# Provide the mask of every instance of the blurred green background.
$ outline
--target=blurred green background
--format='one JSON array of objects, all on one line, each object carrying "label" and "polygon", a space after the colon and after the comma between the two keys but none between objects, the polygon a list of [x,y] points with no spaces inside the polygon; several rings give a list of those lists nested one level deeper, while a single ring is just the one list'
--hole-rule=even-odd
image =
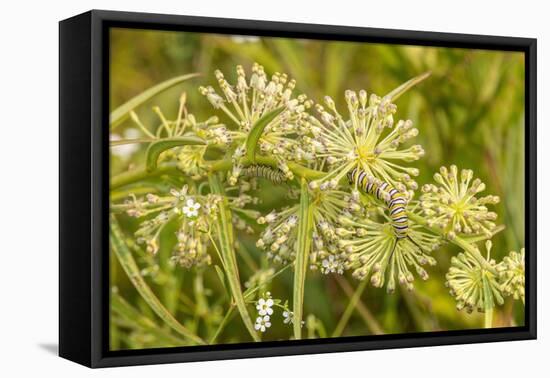
[{"label": "blurred green background", "polygon": [[[343,92],[347,89],[365,89],[370,93],[384,95],[405,81],[426,71],[432,71],[430,77],[397,100],[397,119],[412,119],[421,134],[412,142],[421,144],[426,152],[426,156],[414,165],[420,169],[419,185],[428,183],[440,166],[455,164],[460,168],[471,168],[487,185],[486,194],[500,195],[501,203],[494,209],[499,215],[498,222],[507,228],[495,237],[492,256],[498,261],[511,250],[519,251],[524,245],[524,53],[465,49],[218,35],[126,29],[111,29],[110,104],[113,109],[151,86],[174,76],[196,72],[202,75],[166,91],[136,110],[145,125],[158,125],[158,119],[150,107],[158,104],[168,118],[176,118],[179,94],[186,91],[188,108],[200,121],[216,114],[211,106],[198,92],[198,85],[215,84],[213,70],[220,69],[231,83],[236,77],[235,66],[241,64],[248,73],[254,61],[263,65],[267,74],[284,71],[297,80],[297,91],[320,103],[326,93],[334,98],[343,113],[345,108]],[[372,315],[384,333],[393,333],[482,328],[482,314],[458,312],[443,282],[451,257],[460,251],[451,244],[434,253],[439,265],[429,270],[430,278],[427,282],[415,281],[416,290],[411,293],[399,291],[390,296],[382,289],[367,288],[362,297],[362,310],[353,313],[343,335],[363,335],[372,333],[365,325],[365,316]],[[136,247],[134,251],[149,283],[164,304],[182,324],[206,334],[216,328],[227,308],[227,300],[212,268],[196,273],[168,265],[175,229],[163,231],[163,241],[159,255],[152,258]],[[310,337],[330,336],[349,301],[347,293],[359,284],[348,275],[338,279],[308,272],[305,297],[305,314],[311,314],[307,326]],[[114,312],[111,318],[111,349],[142,348],[178,345],[177,341],[154,334],[140,323]],[[111,283],[121,297],[137,311],[138,316],[152,320],[160,329],[164,327],[135,291],[116,261],[111,259]],[[494,326],[523,325],[523,307],[507,299],[505,305],[496,309]],[[112,175],[143,163],[145,146],[140,146],[130,157],[111,154]],[[290,270],[276,279],[270,290],[275,298],[292,300],[292,275]],[[218,342],[224,343],[250,341],[240,319],[236,316]],[[262,336],[264,340],[288,339],[292,328],[282,324],[281,313],[272,319],[273,326]],[[285,189],[275,188],[264,198],[263,209],[280,208],[285,202]],[[241,240],[252,255],[254,265],[265,268],[269,267],[254,246],[255,238],[243,235]],[[135,134],[132,123],[128,121],[115,131],[123,138]],[[125,233],[130,236],[137,223],[125,217],[120,219]],[[254,270],[240,260],[242,282],[252,275]],[[199,282],[204,288],[197,292]]]}]

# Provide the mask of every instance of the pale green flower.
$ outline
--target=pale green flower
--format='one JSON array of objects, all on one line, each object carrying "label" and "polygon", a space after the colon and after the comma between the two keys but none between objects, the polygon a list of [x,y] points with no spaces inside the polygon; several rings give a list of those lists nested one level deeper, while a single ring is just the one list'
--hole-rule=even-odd
[{"label": "pale green flower", "polygon": [[525,250],[523,247],[519,253],[515,251],[511,251],[508,256],[504,257],[503,261],[497,265],[497,270],[499,273],[499,281],[501,285],[503,294],[507,296],[511,296],[516,300],[520,300],[525,304]]},{"label": "pale green flower", "polygon": [[411,268],[424,280],[428,279],[428,273],[423,267],[427,265],[432,266],[436,264],[436,260],[428,254],[440,247],[441,241],[438,237],[422,230],[422,227],[409,220],[408,238],[398,239],[390,222],[380,222],[370,219],[352,219],[343,216],[340,223],[346,227],[346,232],[339,232],[343,237],[339,242],[339,246],[347,252],[346,269],[353,269],[353,276],[359,280],[370,279],[372,285],[376,287],[382,287],[387,283],[386,289],[389,293],[394,292],[397,282],[412,291],[414,278]]},{"label": "pale green flower", "polygon": [[451,238],[460,233],[468,234],[477,233],[482,233],[491,238],[492,232],[496,227],[495,221],[497,217],[496,213],[488,210],[487,205],[493,205],[499,203],[499,197],[491,195],[479,198],[475,196],[485,190],[485,184],[479,179],[473,179],[473,171],[468,169],[461,170],[459,178],[457,166],[453,165],[448,169],[442,166],[439,173],[434,174],[434,179],[437,185],[431,184],[424,185],[422,189],[423,194],[420,198],[421,207],[430,225],[439,227]]},{"label": "pale green flower", "polygon": [[[461,253],[451,259],[451,266],[446,276],[446,286],[449,287],[451,295],[454,296],[457,302],[457,309],[461,310],[465,308],[469,314],[475,309],[479,312],[485,312],[485,310],[494,308],[496,304],[503,305],[502,289],[497,276],[489,270],[485,268],[482,264],[468,253]],[[490,258],[490,254],[492,246],[491,240],[486,242],[487,255],[486,259],[489,265],[496,267],[495,261]]]},{"label": "pale green flower", "polygon": [[286,174],[288,179],[293,179],[293,174],[288,168],[286,161],[308,161],[314,158],[314,149],[303,137],[310,133],[310,117],[307,111],[313,103],[303,94],[293,97],[293,91],[296,84],[294,80],[289,80],[286,74],[276,73],[269,79],[264,71],[263,67],[255,62],[248,80],[242,66],[237,66],[237,74],[236,83],[232,85],[225,78],[221,71],[217,70],[215,75],[222,94],[218,94],[213,87],[199,87],[200,93],[204,95],[215,108],[220,110],[233,121],[235,128],[229,130],[232,139],[238,144],[233,156],[234,168],[230,176],[230,183],[234,184],[238,178],[242,169],[241,161],[246,151],[244,145],[249,132],[255,123],[265,115],[276,109],[282,109],[281,113],[274,118],[265,128],[258,142],[258,149],[261,154],[268,154],[272,156],[278,161],[280,169]]},{"label": "pale green flower", "polygon": [[[212,262],[208,250],[211,243],[211,228],[218,215],[218,204],[222,197],[212,194],[199,194],[196,190],[185,185],[180,189],[173,188],[167,193],[160,195],[151,193],[142,198],[138,198],[133,195],[122,205],[116,205],[117,209],[123,210],[130,216],[142,219],[135,233],[138,244],[144,244],[147,252],[155,255],[160,247],[160,233],[167,224],[172,221],[177,222],[178,227],[176,232],[177,242],[174,247],[172,261],[186,268],[197,266],[208,265]],[[227,199],[233,215],[233,223],[236,228],[249,233],[254,232],[246,220],[258,217],[258,212],[247,208],[248,205],[257,203],[257,199],[247,193],[252,187],[243,184],[237,187],[227,187]]]},{"label": "pale green flower", "polygon": [[[332,267],[345,256],[346,252],[338,246],[339,235],[337,234],[338,218],[344,209],[348,208],[352,200],[349,193],[336,189],[334,190],[311,190],[314,226],[310,255],[310,268],[314,270],[320,269],[322,273],[337,273],[341,271],[340,267]],[[296,204],[278,211],[273,211],[265,216],[258,218],[258,223],[267,225],[256,245],[267,252],[267,257],[278,263],[286,263],[294,260],[299,218],[299,205]],[[329,268],[327,262],[331,263]]]},{"label": "pale green flower", "polygon": [[320,105],[315,106],[320,114],[321,121],[311,117],[313,141],[318,151],[317,156],[326,162],[328,173],[323,179],[311,182],[311,186],[316,187],[327,181],[332,187],[349,172],[355,168],[366,171],[368,174],[388,182],[400,190],[405,191],[407,187],[413,190],[417,188],[417,183],[411,178],[419,174],[418,169],[403,164],[417,160],[424,155],[424,151],[420,145],[416,145],[406,148],[401,148],[402,144],[413,138],[418,134],[418,130],[414,128],[410,120],[394,123],[394,118],[397,108],[388,98],[381,98],[373,94],[368,100],[366,91],[362,90],[358,93],[348,90],[345,94],[348,114],[347,119],[339,113],[332,98],[325,96],[325,103],[328,110]]}]

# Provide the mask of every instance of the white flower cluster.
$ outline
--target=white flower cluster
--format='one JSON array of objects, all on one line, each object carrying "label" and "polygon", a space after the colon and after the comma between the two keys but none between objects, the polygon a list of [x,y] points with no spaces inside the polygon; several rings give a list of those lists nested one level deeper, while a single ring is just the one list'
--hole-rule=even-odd
[{"label": "white flower cluster", "polygon": [[267,328],[271,328],[271,320],[270,318],[273,313],[273,308],[274,302],[269,291],[264,296],[257,301],[256,308],[258,311],[258,316],[255,322],[255,330],[262,332],[266,332]]}]

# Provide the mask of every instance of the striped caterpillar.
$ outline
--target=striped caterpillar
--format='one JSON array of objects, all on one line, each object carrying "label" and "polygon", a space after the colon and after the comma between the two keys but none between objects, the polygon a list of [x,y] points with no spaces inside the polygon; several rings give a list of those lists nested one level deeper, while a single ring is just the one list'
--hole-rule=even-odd
[{"label": "striped caterpillar", "polygon": [[355,168],[347,174],[350,185],[356,184],[364,193],[368,194],[385,203],[388,208],[392,228],[397,239],[392,251],[392,253],[399,241],[403,239],[408,239],[421,250],[424,250],[409,236],[409,222],[406,210],[407,202],[406,195],[395,188],[391,184],[381,181],[366,173],[365,171]]},{"label": "striped caterpillar", "polygon": [[280,184],[286,181],[287,179],[285,175],[281,170],[272,168],[272,167],[265,165],[250,165],[250,166],[243,168],[240,175],[247,177],[257,177],[264,178],[276,184]]}]

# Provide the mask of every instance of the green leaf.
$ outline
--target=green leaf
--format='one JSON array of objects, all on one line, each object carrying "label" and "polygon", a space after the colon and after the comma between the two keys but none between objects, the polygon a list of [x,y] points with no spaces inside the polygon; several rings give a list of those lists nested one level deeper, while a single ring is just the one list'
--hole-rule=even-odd
[{"label": "green leaf", "polygon": [[431,75],[431,72],[428,71],[407,81],[398,87],[393,90],[384,97],[388,97],[392,101],[396,100],[403,94],[408,90],[423,81]]},{"label": "green leaf", "polygon": [[198,137],[192,136],[188,136],[186,137],[176,137],[163,139],[155,142],[151,143],[147,149],[146,154],[146,166],[147,172],[153,172],[157,167],[157,163],[159,155],[164,151],[172,148],[181,146],[190,145],[207,145],[206,141]]},{"label": "green leaf", "polygon": [[278,116],[285,108],[283,107],[279,107],[266,114],[257,121],[253,126],[250,132],[246,141],[246,151],[247,157],[251,162],[255,163],[256,158],[255,157],[257,144],[266,126]]},{"label": "green leaf", "polygon": [[299,213],[299,221],[297,239],[297,248],[295,262],[295,266],[293,288],[293,302],[294,322],[294,336],[296,340],[301,339],[301,335],[303,312],[303,304],[306,274],[312,237],[313,225],[313,207],[310,202],[310,198],[307,181],[302,178],[301,185],[301,189]]},{"label": "green leaf", "polygon": [[211,174],[209,177],[209,183],[213,194],[221,195],[222,199],[218,205],[219,211],[219,215],[215,223],[216,232],[220,243],[220,253],[223,260],[223,265],[231,294],[244,324],[254,341],[260,341],[253,324],[247,309],[240,282],[234,245],[234,235],[232,223],[232,216],[224,190],[217,174]]},{"label": "green leaf", "polygon": [[117,108],[110,113],[110,128],[113,130],[129,117],[129,113],[134,109],[153,97],[166,90],[186,80],[199,76],[199,73],[193,73],[172,78],[156,85],[142,92]]},{"label": "green leaf", "polygon": [[124,240],[122,232],[115,217],[111,215],[110,220],[110,239],[111,249],[115,254],[123,269],[126,273],[131,282],[138,292],[155,313],[169,326],[174,330],[196,344],[206,344],[203,340],[177,321],[171,313],[166,309],[147,284],[141,275],[140,270]]},{"label": "green leaf", "polygon": [[218,265],[214,265],[216,272],[220,281],[227,296],[230,297],[230,294],[228,289],[227,288],[225,276],[223,271]]}]

